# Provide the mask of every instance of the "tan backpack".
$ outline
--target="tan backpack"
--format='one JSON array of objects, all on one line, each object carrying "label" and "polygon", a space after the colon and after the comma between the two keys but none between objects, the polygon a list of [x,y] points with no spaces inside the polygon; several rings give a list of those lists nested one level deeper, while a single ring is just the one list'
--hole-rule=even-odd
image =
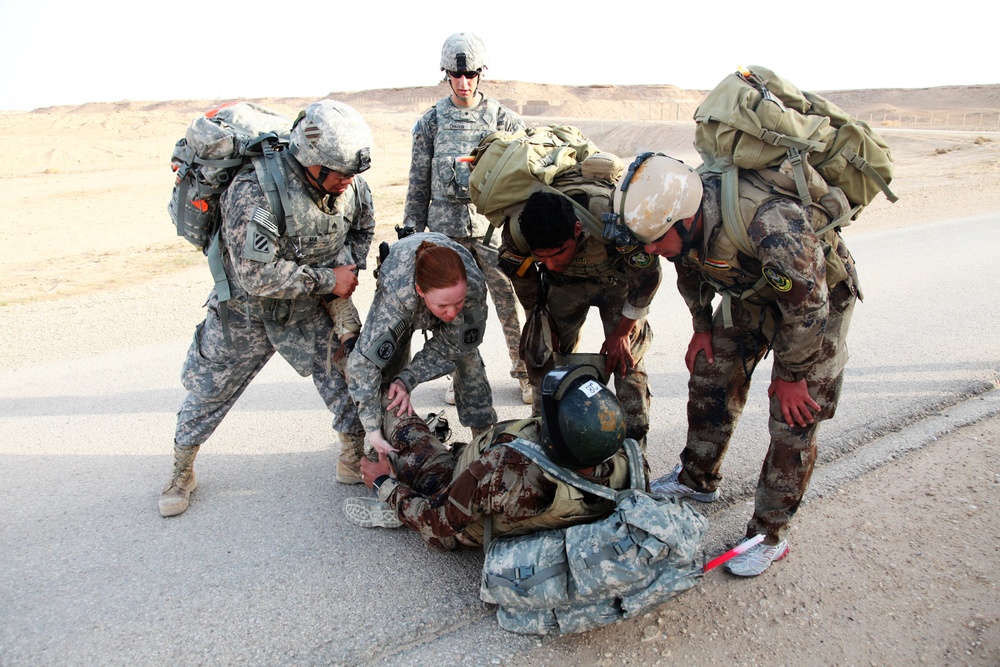
[{"label": "tan backpack", "polygon": [[781,168],[792,175],[798,197],[807,211],[814,203],[809,182],[815,178],[809,171],[814,170],[828,183],[841,189],[853,207],[848,213],[833,221],[827,228],[846,226],[882,191],[892,203],[898,199],[889,187],[893,174],[892,157],[886,142],[865,123],[852,117],[835,105],[817,94],[802,91],[767,68],[753,65],[729,75],[713,89],[695,112],[696,130],[695,146],[704,161],[698,172],[720,174],[722,178],[723,217],[734,241],[740,245],[737,228],[745,230],[736,217],[742,215],[737,204],[736,187],[740,170],[763,170]]}]

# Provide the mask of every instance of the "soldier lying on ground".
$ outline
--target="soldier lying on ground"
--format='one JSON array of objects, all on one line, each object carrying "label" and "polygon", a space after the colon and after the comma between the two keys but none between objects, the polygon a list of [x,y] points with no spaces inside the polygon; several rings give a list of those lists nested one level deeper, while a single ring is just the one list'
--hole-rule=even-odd
[{"label": "soldier lying on ground", "polygon": [[377,493],[377,498],[356,497],[345,500],[345,512],[351,521],[363,527],[397,527],[404,524],[417,532],[431,546],[443,550],[483,544],[484,520],[490,519],[494,536],[509,536],[592,521],[609,515],[615,503],[585,494],[545,474],[539,466],[504,443],[521,438],[540,444],[553,462],[576,471],[591,481],[616,489],[628,488],[628,461],[622,446],[626,433],[624,413],[613,393],[599,381],[596,367],[581,365],[551,370],[542,380],[542,416],[500,423],[468,444],[462,444],[450,452],[432,433],[423,420],[415,416],[397,417],[392,409],[386,412],[385,426],[390,442],[399,450],[374,462],[365,459],[361,463],[362,480]]}]

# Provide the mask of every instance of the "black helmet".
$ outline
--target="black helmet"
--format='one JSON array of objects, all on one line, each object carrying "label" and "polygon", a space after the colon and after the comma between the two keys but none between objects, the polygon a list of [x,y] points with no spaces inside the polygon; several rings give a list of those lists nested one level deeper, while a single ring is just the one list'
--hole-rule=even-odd
[{"label": "black helmet", "polygon": [[591,365],[576,365],[556,369],[546,374],[541,383],[542,401],[542,445],[551,460],[562,466],[575,469],[590,467],[605,461],[615,454],[622,445],[626,432],[625,416],[620,404],[613,392],[600,382],[598,370]]}]

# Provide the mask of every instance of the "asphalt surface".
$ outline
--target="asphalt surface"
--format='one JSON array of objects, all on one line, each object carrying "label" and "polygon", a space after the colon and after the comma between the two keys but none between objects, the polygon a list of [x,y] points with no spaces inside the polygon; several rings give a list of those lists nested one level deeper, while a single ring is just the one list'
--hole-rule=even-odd
[{"label": "asphalt surface", "polygon": [[[147,286],[49,304],[7,306],[0,330],[6,345],[0,377],[0,665],[318,664],[381,665],[499,664],[540,641],[499,630],[492,610],[478,600],[480,552],[436,553],[407,531],[357,529],[340,512],[343,499],[368,492],[333,482],[337,450],[326,411],[309,380],[301,378],[277,357],[263,371],[198,456],[199,487],[187,513],[167,520],[157,515],[156,500],[169,475],[175,414],[184,394],[177,377],[210,280],[198,269],[158,283],[154,294]],[[1000,219],[994,215],[881,232],[847,231],[845,237],[857,260],[865,299],[856,309],[850,339],[851,360],[837,417],[822,428],[820,460],[810,494],[821,494],[953,429],[1000,412],[1000,298]],[[682,359],[691,323],[673,287],[669,265],[653,311],[654,349],[646,359],[655,399],[649,453],[655,475],[674,465],[685,436],[686,371]],[[714,556],[742,534],[766,442],[768,359],[757,370],[749,402],[724,466],[724,496],[706,512],[712,523],[705,551]],[[498,326],[488,331],[484,352],[501,419],[527,415],[512,379]],[[444,379],[419,387],[413,397],[420,413],[445,410],[459,440],[467,437],[452,408],[443,405]],[[598,351],[597,324],[588,327],[583,351]],[[370,279],[358,295],[362,306],[370,296]]]}]

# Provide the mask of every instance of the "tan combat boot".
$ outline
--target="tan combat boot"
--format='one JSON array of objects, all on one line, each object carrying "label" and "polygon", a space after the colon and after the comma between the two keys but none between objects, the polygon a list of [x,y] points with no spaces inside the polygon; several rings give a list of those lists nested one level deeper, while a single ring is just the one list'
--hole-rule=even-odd
[{"label": "tan combat boot", "polygon": [[354,434],[338,433],[341,446],[341,452],[338,459],[336,474],[336,482],[343,484],[359,484],[363,482],[361,475],[360,464],[361,458],[364,454],[364,433]]},{"label": "tan combat boot", "polygon": [[193,464],[200,446],[186,447],[181,447],[175,444],[174,451],[175,460],[172,478],[164,489],[159,499],[159,510],[162,516],[167,517],[181,514],[188,508],[190,495],[195,489],[197,485]]}]

